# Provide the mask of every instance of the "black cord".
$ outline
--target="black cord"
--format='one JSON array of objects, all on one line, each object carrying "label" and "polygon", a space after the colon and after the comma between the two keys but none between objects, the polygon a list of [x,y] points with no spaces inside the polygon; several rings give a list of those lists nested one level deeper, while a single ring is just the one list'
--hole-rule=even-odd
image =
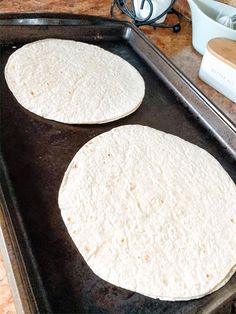
[{"label": "black cord", "polygon": [[156,23],[156,21],[163,17],[164,15],[169,13],[171,14],[175,14],[178,18],[178,20],[180,20],[180,16],[178,12],[173,9],[172,7],[175,1],[176,0],[171,0],[169,7],[156,17],[152,19],[150,19],[153,13],[153,5],[152,0],[146,0],[142,0],[141,4],[140,9],[143,9],[145,2],[146,1],[148,2],[150,9],[149,13],[147,17],[143,19],[138,18],[137,14],[136,13],[134,4],[133,0],[130,0],[130,6],[127,5],[127,0],[113,0],[110,11],[112,17],[113,15],[114,7],[117,6],[120,11],[131,18],[133,23],[137,26],[149,25],[154,27],[154,28],[158,27],[163,28],[172,28],[174,32],[179,32],[181,28],[180,23],[180,22],[173,24],[160,23]]},{"label": "black cord", "polygon": [[[148,15],[145,19],[139,19],[136,14],[135,9],[135,7],[133,1],[131,0],[131,9],[128,7],[127,2],[126,0],[114,0],[111,7],[111,14],[113,17],[113,11],[116,4],[120,11],[131,18],[133,23],[135,24],[140,23],[144,23],[148,21],[152,15],[153,11],[153,7],[152,0],[144,0],[142,2],[144,5],[145,1],[147,1],[148,2],[150,7],[150,11]],[[141,5],[142,8],[142,3]]]}]

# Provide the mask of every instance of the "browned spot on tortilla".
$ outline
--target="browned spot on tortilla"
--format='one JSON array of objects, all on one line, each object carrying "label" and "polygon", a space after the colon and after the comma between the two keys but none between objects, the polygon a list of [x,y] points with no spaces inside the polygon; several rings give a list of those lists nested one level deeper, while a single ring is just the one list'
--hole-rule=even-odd
[{"label": "browned spot on tortilla", "polygon": [[34,96],[36,94],[34,93],[36,92],[32,91],[29,93]]},{"label": "browned spot on tortilla", "polygon": [[70,222],[71,220],[70,216],[69,218],[68,216],[67,221]]},{"label": "browned spot on tortilla", "polygon": [[90,247],[86,245],[84,248],[85,248],[86,252],[89,252],[90,251]]},{"label": "browned spot on tortilla", "polygon": [[78,167],[76,163],[74,164],[73,164],[72,168],[76,168],[75,169]]},{"label": "browned spot on tortilla", "polygon": [[131,182],[130,185],[130,191],[133,191],[136,187],[136,185]]},{"label": "browned spot on tortilla", "polygon": [[124,243],[125,241],[125,239],[123,237],[121,240],[121,243]]},{"label": "browned spot on tortilla", "polygon": [[234,223],[234,219],[232,218],[229,220],[233,223]]},{"label": "browned spot on tortilla", "polygon": [[208,274],[206,274],[206,277],[209,278],[211,276]]},{"label": "browned spot on tortilla", "polygon": [[144,259],[147,263],[148,261],[149,263],[150,257],[149,255],[145,255],[144,258]]},{"label": "browned spot on tortilla", "polygon": [[110,156],[110,154],[108,153],[109,158]]},{"label": "browned spot on tortilla", "polygon": [[164,202],[165,201],[161,199],[160,201],[162,205]]},{"label": "browned spot on tortilla", "polygon": [[164,285],[167,285],[168,284],[166,278],[163,278],[162,281]]}]

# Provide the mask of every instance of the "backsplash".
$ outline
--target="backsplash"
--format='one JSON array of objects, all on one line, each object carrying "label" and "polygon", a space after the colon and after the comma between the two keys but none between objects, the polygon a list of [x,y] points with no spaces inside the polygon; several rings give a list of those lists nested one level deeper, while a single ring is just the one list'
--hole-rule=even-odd
[{"label": "backsplash", "polygon": [[[176,2],[174,6],[177,11],[178,11],[188,18],[191,18],[190,9],[188,5],[187,0],[176,0]],[[225,3],[230,5],[236,7],[236,0],[219,0],[219,2]]]}]

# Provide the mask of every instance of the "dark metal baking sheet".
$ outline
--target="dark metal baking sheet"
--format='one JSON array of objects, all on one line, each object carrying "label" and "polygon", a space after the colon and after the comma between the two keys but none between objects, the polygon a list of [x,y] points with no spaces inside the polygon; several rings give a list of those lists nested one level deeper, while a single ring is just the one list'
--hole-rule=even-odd
[{"label": "dark metal baking sheet", "polygon": [[[235,127],[154,47],[147,40],[135,27],[127,23],[86,16],[28,14],[24,15],[0,15],[1,83],[0,93],[1,107],[1,181],[0,217],[4,239],[11,261],[11,267],[14,272],[23,308],[30,313],[107,313],[210,313],[228,310],[236,296],[236,275],[220,290],[199,300],[180,302],[167,302],[153,299],[113,286],[94,275],[83,260],[70,238],[62,221],[57,203],[58,190],[64,173],[70,160],[82,145],[95,136],[116,126],[127,124],[143,124],[181,137],[207,150],[219,161],[236,182],[236,138]],[[53,37],[80,40],[98,45],[121,56],[135,66],[144,78],[146,85],[146,94],[142,105],[135,113],[118,121],[102,125],[85,125],[81,126],[61,124],[41,118],[23,109],[17,102],[7,87],[4,78],[4,66],[10,54],[25,43],[48,37]]]}]

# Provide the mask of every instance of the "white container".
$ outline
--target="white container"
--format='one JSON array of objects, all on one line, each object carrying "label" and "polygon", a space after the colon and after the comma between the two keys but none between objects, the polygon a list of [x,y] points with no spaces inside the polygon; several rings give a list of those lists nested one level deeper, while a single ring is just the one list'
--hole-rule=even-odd
[{"label": "white container", "polygon": [[[153,12],[149,20],[155,18],[161,14],[170,6],[171,2],[171,0],[152,0],[153,8]],[[136,14],[139,19],[143,19],[147,18],[150,12],[150,7],[147,1],[145,1],[143,8],[144,9],[140,9],[142,1],[143,0],[133,0]],[[166,18],[166,13],[165,15],[156,21],[155,23],[162,23],[164,22]]]},{"label": "white container", "polygon": [[220,38],[216,38],[209,41],[206,49],[204,55],[201,65],[199,73],[199,77],[229,99],[236,103],[236,46],[236,41]]},{"label": "white container", "polygon": [[236,8],[217,1],[209,0],[188,0],[189,5],[191,9],[192,21],[192,42],[193,46],[199,53],[203,55],[208,42],[210,39],[219,37],[223,38],[227,38],[231,39],[236,40],[236,30],[228,27],[217,22],[217,18],[219,15],[224,16],[231,16],[236,14]]}]

